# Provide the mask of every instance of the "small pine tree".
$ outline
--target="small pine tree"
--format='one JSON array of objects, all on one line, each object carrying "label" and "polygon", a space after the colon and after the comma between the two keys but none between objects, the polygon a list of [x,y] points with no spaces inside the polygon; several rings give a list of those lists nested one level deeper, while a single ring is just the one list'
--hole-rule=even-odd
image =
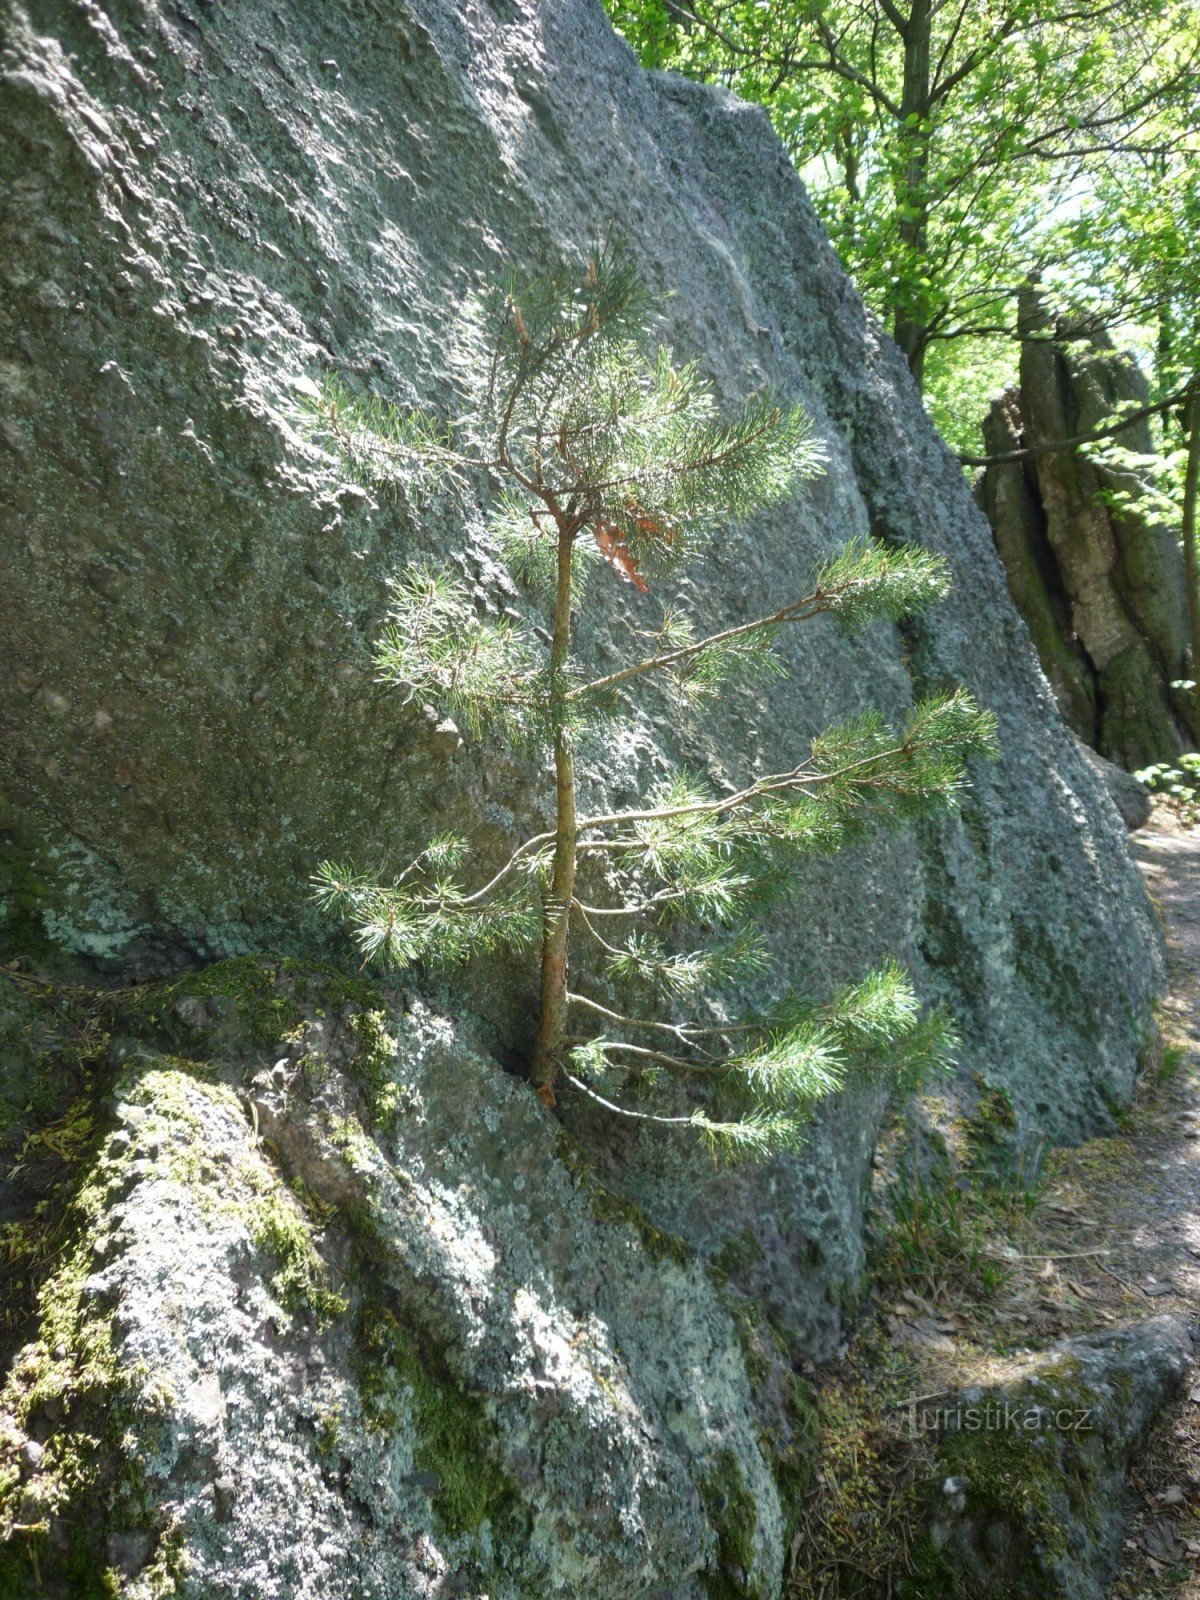
[{"label": "small pine tree", "polygon": [[[490,524],[510,571],[542,601],[548,630],[479,616],[463,582],[433,564],[415,564],[394,581],[389,621],[374,651],[379,680],[435,704],[476,736],[486,728],[552,757],[556,826],[524,840],[488,882],[468,883],[464,841],[440,836],[387,883],[326,862],[315,878],[319,899],[351,921],[365,957],[390,964],[460,961],[483,950],[540,948],[540,1008],[529,1079],[549,1105],[562,1079],[616,1112],[657,1122],[690,1124],[718,1147],[760,1154],[795,1142],[814,1103],[841,1086],[852,1067],[914,1071],[946,1057],[952,1040],[946,1018],[923,1015],[905,973],[892,963],[820,1006],[789,998],[765,1012],[731,1019],[719,999],[765,963],[751,918],[797,857],[835,850],[870,825],[898,823],[955,801],[969,755],[992,750],[994,721],[961,690],[921,702],[895,732],[871,712],[827,731],[798,763],[719,796],[685,773],[657,786],[635,810],[592,814],[578,810],[574,749],[588,725],[621,716],[622,695],[654,675],[670,677],[687,700],[701,699],[729,681],[779,672],[772,644],[785,627],[825,613],[850,630],[879,617],[901,618],[941,599],[949,583],[940,557],[857,540],[814,573],[808,592],[758,619],[701,638],[682,609],[666,607],[648,650],[622,668],[588,680],[572,654],[572,617],[586,586],[627,582],[642,591],[697,558],[720,529],[792,494],[822,460],[803,412],[766,394],[723,419],[698,368],[647,346],[648,301],[626,252],[611,244],[588,258],[585,268],[521,286],[511,278],[477,305],[466,368],[471,394],[466,417],[452,426],[326,385],[314,410],[323,438],[376,482],[466,484],[469,471],[485,471],[502,486]],[[663,1072],[691,1074],[711,1086],[690,1116],[666,1116],[613,1098],[634,1079],[652,1082]],[[643,1016],[616,1010],[595,992],[604,973],[649,998]],[[702,926],[711,935],[695,949],[682,942],[683,930]]]}]

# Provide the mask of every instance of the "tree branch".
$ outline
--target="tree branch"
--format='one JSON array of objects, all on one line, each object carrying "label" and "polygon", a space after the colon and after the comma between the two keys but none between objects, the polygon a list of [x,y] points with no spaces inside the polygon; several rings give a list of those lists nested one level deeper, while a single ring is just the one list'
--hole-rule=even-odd
[{"label": "tree branch", "polygon": [[605,1108],[620,1115],[638,1120],[668,1125],[692,1125],[693,1117],[687,1116],[667,1117],[650,1113],[638,1112],[622,1106],[601,1096],[580,1079],[564,1069],[561,1074],[571,1085]]},{"label": "tree branch", "polygon": [[957,459],[964,466],[984,467],[1011,463],[1046,454],[1061,452],[1114,437],[1136,422],[1167,411],[1187,400],[1195,385],[1190,384],[1183,389],[1160,401],[1127,413],[1117,422],[1092,433],[1020,448],[987,456],[958,455]]}]

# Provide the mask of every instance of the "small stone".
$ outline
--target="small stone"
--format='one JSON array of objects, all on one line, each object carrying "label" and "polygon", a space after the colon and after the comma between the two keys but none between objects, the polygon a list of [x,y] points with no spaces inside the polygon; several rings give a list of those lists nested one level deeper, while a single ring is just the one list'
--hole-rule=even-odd
[{"label": "small stone", "polygon": [[27,1439],[20,1448],[20,1458],[23,1466],[30,1472],[35,1472],[39,1469],[44,1453],[44,1446],[33,1439]]},{"label": "small stone", "polygon": [[236,1485],[232,1476],[222,1475],[213,1482],[215,1517],[218,1522],[227,1522],[231,1520],[234,1506],[236,1502]]},{"label": "small stone", "polygon": [[438,721],[434,729],[435,742],[437,747],[449,753],[455,752],[462,747],[463,741],[457,726],[451,718],[447,717]]},{"label": "small stone", "polygon": [[127,1578],[133,1578],[145,1565],[151,1553],[155,1541],[153,1533],[146,1529],[125,1533],[112,1533],[107,1536],[105,1548],[108,1564]]}]

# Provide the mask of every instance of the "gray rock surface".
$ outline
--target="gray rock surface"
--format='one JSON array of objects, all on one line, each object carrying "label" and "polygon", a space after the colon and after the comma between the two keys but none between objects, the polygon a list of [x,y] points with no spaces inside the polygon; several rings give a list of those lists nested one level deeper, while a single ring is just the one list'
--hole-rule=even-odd
[{"label": "gray rock surface", "polygon": [[1132,832],[1145,826],[1150,819],[1153,808],[1149,790],[1130,773],[1081,743],[1081,748],[1089,762],[1099,774],[1111,799],[1128,831]]},{"label": "gray rock surface", "polygon": [[[445,0],[100,5],[0,3],[0,435],[2,852],[8,949],[54,948],[144,976],[243,950],[345,955],[308,900],[306,875],[325,854],[401,865],[432,831],[465,831],[484,866],[504,856],[546,800],[528,766],[376,691],[366,659],[391,571],[417,552],[440,551],[475,582],[481,606],[525,605],[503,582],[477,508],[441,503],[416,513],[352,484],[299,426],[300,397],[330,367],[400,400],[453,405],[453,319],[464,296],[510,259],[537,268],[619,223],[664,299],[661,336],[699,359],[731,402],[769,380],[810,407],[830,468],[800,502],[731,535],[684,593],[705,624],[745,619],[800,588],[816,560],[854,535],[917,540],[947,555],[955,595],[922,625],[847,641],[819,623],[786,639],[787,680],[732,695],[690,728],[666,699],[632,707],[627,728],[581,755],[587,803],[625,802],[668,765],[685,762],[722,784],[796,755],[827,721],[873,704],[898,715],[917,692],[965,681],[999,715],[1003,760],[979,772],[958,817],[818,863],[773,913],[771,985],[827,991],[889,952],[908,960],[924,993],[958,1013],[966,1074],[1006,1087],[1025,1125],[1067,1139],[1104,1129],[1128,1094],[1162,968],[1156,933],[1116,815],[1057,715],[962,472],[930,429],[898,352],[862,310],[762,114],[717,91],[641,72],[591,0],[449,5]],[[555,1578],[581,1594],[688,1593],[702,1562],[737,1569],[742,1592],[776,1592],[782,1520],[748,1430],[745,1394],[696,1266],[678,1265],[678,1304],[645,1301],[637,1257],[615,1291],[552,1255],[549,1238],[527,1259],[588,1327],[614,1292],[645,1306],[644,1345],[629,1313],[630,1382],[642,1396],[674,1339],[703,1390],[679,1401],[683,1444],[657,1445],[655,1400],[641,1444],[618,1383],[602,1407],[565,1355],[564,1440],[588,1413],[627,1456],[590,1485],[522,1489]],[[881,1098],[868,1090],[829,1107],[801,1158],[720,1173],[690,1144],[634,1135],[563,1096],[574,1145],[539,1144],[540,1184],[566,1204],[573,1147],[661,1233],[718,1264],[792,1357],[830,1353],[863,1260],[860,1222]],[[436,1126],[399,1151],[405,1164],[440,1172],[423,1245],[403,1180],[373,1167],[396,1277],[427,1271],[436,1339],[472,1352],[453,1373],[487,1372],[504,1470],[525,1471],[515,1414],[534,1380],[514,1322],[468,1307],[486,1258],[473,1217],[516,1244],[521,1230],[482,1201],[497,1152],[477,1128],[443,1151]],[[545,1120],[481,1055],[518,1067],[532,1032],[532,969],[484,963],[425,992],[448,1015],[478,1019],[466,1077],[515,1117],[513,1140],[550,1140]],[[277,1352],[269,1277],[244,1248],[244,1225],[162,1197],[180,1251],[194,1235],[204,1321]],[[295,1482],[321,1506],[331,1575],[358,1516],[398,1530],[424,1485],[323,1488],[308,1455]],[[152,1248],[158,1203],[143,1168],[132,1191],[137,1232],[99,1288],[125,1303],[127,1273],[187,1301],[186,1269]],[[297,1594],[283,1483],[301,1423],[281,1420],[277,1474],[254,1489],[285,1518],[245,1592]],[[188,1087],[164,1145],[234,1147],[236,1106]],[[190,1344],[161,1310],[129,1335],[182,1377],[216,1371],[220,1339]],[[301,1367],[254,1355],[244,1413],[272,1442]],[[591,659],[612,662],[626,622],[653,623],[656,603],[625,590],[580,626]],[[217,1469],[202,1540],[239,1525],[239,1476]],[[599,1484],[629,1520],[608,1557],[590,1523]],[[145,1525],[115,1526],[118,1565],[137,1563]],[[650,1507],[662,1538],[642,1574],[634,1549]],[[207,1423],[190,1421],[180,1451],[207,1450]],[[721,1553],[720,1518],[755,1531]],[[523,1595],[551,1580],[521,1566]],[[701,1478],[716,1510],[696,1510]]]},{"label": "gray rock surface", "polygon": [[[1170,686],[1189,675],[1183,560],[1176,533],[1156,518],[1135,470],[1098,465],[1073,452],[1048,451],[1023,460],[984,468],[976,490],[991,523],[1014,600],[1027,623],[1065,719],[1080,737],[1110,760],[1130,770],[1170,759],[1195,742],[1188,726],[1186,696]],[[1108,424],[1119,407],[1148,404],[1148,384],[1133,358],[1116,350],[1108,334],[1065,331],[1058,339],[1035,299],[1027,295],[1022,310],[1023,330],[1019,388],[996,399],[983,426],[987,454],[997,454],[1083,435]],[[1149,425],[1144,419],[1123,430],[1116,442],[1136,455],[1150,455]]]},{"label": "gray rock surface", "polygon": [[917,1566],[933,1593],[971,1600],[1103,1600],[1116,1568],[1125,1516],[1126,1470],[1136,1448],[1164,1405],[1177,1395],[1194,1358],[1189,1326],[1177,1316],[1162,1316],[1109,1333],[1065,1340],[1029,1360],[1008,1380],[938,1399],[912,1419],[940,1429],[939,1482],[932,1488],[933,1517]]},{"label": "gray rock surface", "polygon": [[[797,1446],[801,1426],[777,1351],[746,1323],[747,1309],[678,1241],[657,1233],[630,1203],[606,1190],[542,1104],[442,1017],[335,977],[216,969],[217,976],[146,996],[120,1012],[94,1144],[43,1294],[35,1336],[17,1352],[0,1403],[0,1593],[76,1597],[80,1559],[120,1575],[132,1600],[174,1593],[182,1600],[429,1600],[448,1595],[612,1600],[614,1596],[778,1595],[787,1524],[775,1475]],[[20,1529],[35,1530],[39,1567],[30,1563]]]}]

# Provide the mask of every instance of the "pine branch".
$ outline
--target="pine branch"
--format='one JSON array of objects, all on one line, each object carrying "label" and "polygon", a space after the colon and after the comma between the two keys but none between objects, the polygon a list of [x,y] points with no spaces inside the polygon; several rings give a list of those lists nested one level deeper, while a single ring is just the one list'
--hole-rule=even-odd
[{"label": "pine branch", "polygon": [[915,708],[902,735],[888,739],[878,717],[863,717],[814,741],[810,758],[789,771],[767,775],[730,795],[715,799],[579,818],[580,834],[601,828],[696,817],[722,817],[765,797],[841,784],[867,794],[928,797],[950,793],[961,783],[967,755],[992,756],[995,752],[995,718],[979,709],[966,690],[950,696],[936,696]]},{"label": "pine branch", "polygon": [[494,463],[465,454],[456,448],[450,431],[430,413],[417,409],[405,411],[373,396],[355,396],[339,378],[325,376],[316,395],[302,404],[315,430],[324,433],[337,452],[354,468],[361,471],[374,483],[403,482],[412,489],[432,488],[446,482],[464,489],[469,471],[493,468]]},{"label": "pine branch", "polygon": [[479,618],[471,594],[462,580],[425,566],[415,566],[390,584],[393,599],[386,623],[374,649],[377,681],[406,690],[406,700],[421,692],[440,704],[440,708],[464,723],[473,735],[490,723],[512,740],[524,740],[545,730],[545,698],[542,675],[535,665],[535,644],[530,636],[510,622]]},{"label": "pine branch", "polygon": [[602,692],[649,673],[673,669],[756,634],[769,637],[783,625],[829,613],[852,631],[879,617],[895,618],[913,614],[943,599],[949,588],[948,570],[944,558],[912,547],[895,550],[866,541],[851,541],[840,554],[819,569],[811,592],[773,613],[661,653],[572,690],[569,698],[576,699]]},{"label": "pine branch", "polygon": [[722,1030],[710,1029],[700,1029],[684,1024],[677,1024],[649,1018],[637,1018],[621,1014],[583,995],[572,992],[568,994],[568,1002],[590,1011],[622,1026],[639,1031],[668,1033],[690,1048],[706,1055],[711,1060],[717,1059],[696,1042],[694,1035],[714,1034]]},{"label": "pine branch", "polygon": [[615,1039],[574,1036],[568,1035],[565,1041],[568,1046],[583,1047],[597,1051],[607,1058],[613,1052],[634,1057],[638,1062],[662,1065],[684,1073],[711,1070],[710,1063],[693,1061],[661,1051]]}]

